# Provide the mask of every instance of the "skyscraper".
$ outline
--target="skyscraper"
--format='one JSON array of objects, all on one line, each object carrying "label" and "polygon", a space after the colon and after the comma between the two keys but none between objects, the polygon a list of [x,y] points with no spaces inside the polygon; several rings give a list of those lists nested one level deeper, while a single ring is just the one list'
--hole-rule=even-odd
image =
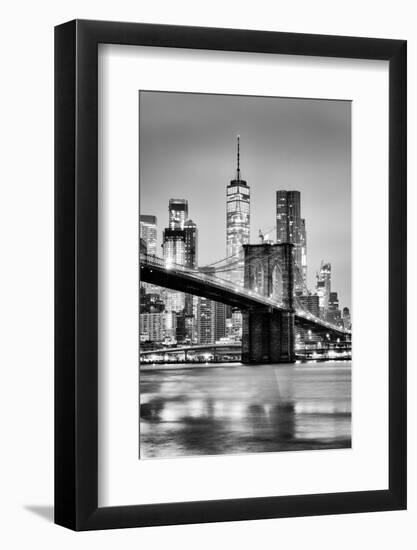
[{"label": "skyscraper", "polygon": [[[165,262],[167,266],[174,264],[185,265],[186,259],[186,234],[184,227],[188,217],[188,201],[185,199],[170,199],[168,208],[169,212],[169,226],[163,230],[163,253]],[[196,233],[196,228],[194,223],[194,233]]]},{"label": "skyscraper", "polygon": [[294,260],[299,272],[301,279],[296,274],[294,287],[295,293],[302,294],[304,290],[303,288],[306,283],[307,269],[307,245],[305,219],[301,218],[300,191],[294,191],[278,190],[276,193],[276,243],[290,243],[294,244]]},{"label": "skyscraper", "polygon": [[146,244],[147,254],[156,255],[157,249],[157,220],[156,216],[150,215],[144,215],[140,214],[140,239],[143,239],[144,243]]},{"label": "skyscraper", "polygon": [[[249,243],[250,235],[250,188],[245,180],[241,179],[240,160],[240,137],[238,134],[237,139],[237,166],[235,179],[231,180],[227,187],[226,194],[227,205],[226,210],[226,256],[232,265],[236,266],[228,272],[228,279],[232,282],[243,287],[244,281],[244,267],[243,250],[242,245]],[[231,307],[224,310],[226,318],[232,318],[233,332],[241,337],[242,317],[240,312],[233,313]]]},{"label": "skyscraper", "polygon": [[[165,228],[163,235],[163,255],[166,267],[171,268],[175,265],[183,265],[185,260],[185,232],[181,229],[175,229]],[[165,296],[165,307],[168,312],[178,312],[183,310],[185,306],[185,296],[182,292],[167,290]]]},{"label": "skyscraper", "polygon": [[[165,261],[165,265],[169,268],[175,265],[181,265],[193,269],[197,267],[198,236],[197,225],[190,219],[188,219],[188,201],[185,199],[170,199],[168,209],[169,212],[168,227],[163,230],[163,256]],[[177,341],[191,341],[194,337],[193,323],[195,320],[193,310],[193,296],[182,292],[168,290],[164,293],[165,299],[165,306],[167,311],[176,313],[177,323]]]},{"label": "skyscraper", "polygon": [[327,317],[327,313],[329,305],[330,294],[331,286],[331,263],[324,263],[322,260],[319,273],[317,273],[316,292],[319,297],[320,316],[324,319],[328,318]]},{"label": "skyscraper", "polygon": [[177,229],[165,228],[163,232],[163,255],[166,267],[172,267],[173,264],[184,265],[185,259],[185,233],[183,229]]},{"label": "skyscraper", "polygon": [[197,322],[198,344],[210,344],[215,342],[216,333],[215,312],[215,302],[203,297],[199,297],[197,304]]},{"label": "skyscraper", "polygon": [[338,326],[343,326],[342,318],[342,314],[339,308],[339,301],[337,292],[330,292],[329,299],[327,314],[327,321]]},{"label": "skyscraper", "polygon": [[[198,236],[197,225],[190,219],[185,221],[184,226],[185,252],[184,265],[189,268],[194,269],[197,267],[198,257],[197,259],[198,249]],[[192,323],[195,320],[193,316],[193,295],[189,294],[185,294],[184,303],[184,320],[186,315],[188,318],[186,323],[185,321],[185,339],[192,340],[192,333],[190,332]]]},{"label": "skyscraper", "polygon": [[[157,216],[140,214],[139,220],[140,254],[157,255]],[[146,283],[141,283],[141,288],[147,292],[156,294],[160,293],[160,287]]]},{"label": "skyscraper", "polygon": [[306,228],[305,219],[301,217],[300,232],[300,237],[301,259],[301,270],[304,283],[305,287],[307,284],[307,243]]},{"label": "skyscraper", "polygon": [[226,334],[226,314],[227,306],[220,302],[215,302],[215,341],[225,338]]},{"label": "skyscraper", "polygon": [[350,330],[351,328],[351,320],[350,311],[348,307],[344,307],[343,310],[343,324],[345,329]]},{"label": "skyscraper", "polygon": [[159,313],[164,311],[165,307],[164,302],[159,292],[153,293],[147,291],[142,284],[140,290],[140,313]]},{"label": "skyscraper", "polygon": [[301,223],[300,218],[300,191],[294,191],[278,190],[276,193],[276,217],[277,223],[276,227],[277,233],[277,243],[299,243],[300,239],[300,227]]},{"label": "skyscraper", "polygon": [[184,222],[184,230],[185,252],[184,264],[185,266],[193,269],[197,267],[198,257],[198,233],[196,224],[190,219]]},{"label": "skyscraper", "polygon": [[169,227],[172,229],[184,229],[184,225],[188,217],[188,201],[185,199],[169,199]]},{"label": "skyscraper", "polygon": [[241,179],[240,160],[240,136],[237,136],[237,163],[236,178],[230,181],[230,183],[227,187],[227,203],[226,226],[226,256],[231,259],[234,258],[238,262],[235,269],[229,272],[229,279],[237,284],[243,286],[243,257],[239,258],[242,252],[242,245],[249,243],[250,233],[250,188],[245,181]]},{"label": "skyscraper", "polygon": [[[167,268],[171,268],[175,265],[185,265],[186,253],[186,234],[184,229],[184,225],[188,215],[188,201],[184,199],[170,199],[168,209],[169,212],[168,225],[163,232],[163,257]],[[185,293],[168,290],[165,294],[165,306],[167,311],[176,313],[184,310],[185,304]]]}]

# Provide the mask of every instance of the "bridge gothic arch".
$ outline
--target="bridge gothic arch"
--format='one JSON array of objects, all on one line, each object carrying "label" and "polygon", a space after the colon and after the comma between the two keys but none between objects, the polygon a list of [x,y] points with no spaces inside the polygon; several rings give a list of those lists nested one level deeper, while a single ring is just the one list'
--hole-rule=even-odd
[{"label": "bridge gothic arch", "polygon": [[294,335],[293,288],[293,271],[292,267],[293,245],[285,243],[279,244],[271,244],[264,243],[257,245],[244,245],[244,287],[272,299],[284,309],[279,310],[263,306],[252,308],[243,312],[242,361],[248,363],[265,363],[293,362],[295,358]]},{"label": "bridge gothic arch", "polygon": [[276,261],[271,270],[270,282],[269,289],[270,287],[269,297],[277,301],[278,302],[282,302],[283,292],[283,282],[282,269]]},{"label": "bridge gothic arch", "polygon": [[254,263],[251,275],[252,275],[253,281],[252,286],[254,291],[262,295],[265,295],[264,267],[262,261],[258,261]]}]

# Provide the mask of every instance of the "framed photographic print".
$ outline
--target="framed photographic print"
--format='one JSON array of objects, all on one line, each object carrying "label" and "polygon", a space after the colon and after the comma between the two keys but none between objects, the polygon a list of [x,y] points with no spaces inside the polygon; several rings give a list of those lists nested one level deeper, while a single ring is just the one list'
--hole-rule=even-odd
[{"label": "framed photographic print", "polygon": [[83,530],[405,509],[406,505],[406,41],[77,20],[55,27],[56,328],[55,333],[55,522],[75,530]]}]

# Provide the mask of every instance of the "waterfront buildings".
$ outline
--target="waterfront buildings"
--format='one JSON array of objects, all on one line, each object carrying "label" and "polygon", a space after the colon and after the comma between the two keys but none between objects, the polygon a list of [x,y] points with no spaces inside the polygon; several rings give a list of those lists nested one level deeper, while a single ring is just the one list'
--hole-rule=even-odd
[{"label": "waterfront buildings", "polygon": [[157,313],[140,313],[140,341],[142,342],[175,343],[176,325],[176,317],[174,313],[164,312]]}]

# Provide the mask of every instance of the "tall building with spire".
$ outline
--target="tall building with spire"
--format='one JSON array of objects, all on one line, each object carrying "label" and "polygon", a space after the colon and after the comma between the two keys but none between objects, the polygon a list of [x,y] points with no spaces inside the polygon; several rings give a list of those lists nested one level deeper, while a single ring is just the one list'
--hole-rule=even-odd
[{"label": "tall building with spire", "polygon": [[250,188],[245,180],[241,179],[240,160],[240,136],[237,136],[237,163],[236,176],[227,187],[227,203],[226,226],[226,255],[231,262],[236,261],[236,269],[230,270],[230,280],[242,286],[244,277],[243,268],[242,245],[249,243],[250,233]]},{"label": "tall building with spire", "polygon": [[[237,154],[236,177],[232,179],[227,187],[226,194],[227,207],[226,208],[226,256],[230,264],[231,269],[228,272],[228,279],[233,283],[243,287],[244,281],[244,270],[243,245],[249,243],[250,235],[250,188],[245,180],[242,179],[240,165],[240,137],[238,134],[237,139]],[[237,340],[241,339],[242,325],[242,316],[240,312],[234,312],[228,307],[218,311],[218,323],[226,329],[226,317],[230,321],[232,332]]]}]

